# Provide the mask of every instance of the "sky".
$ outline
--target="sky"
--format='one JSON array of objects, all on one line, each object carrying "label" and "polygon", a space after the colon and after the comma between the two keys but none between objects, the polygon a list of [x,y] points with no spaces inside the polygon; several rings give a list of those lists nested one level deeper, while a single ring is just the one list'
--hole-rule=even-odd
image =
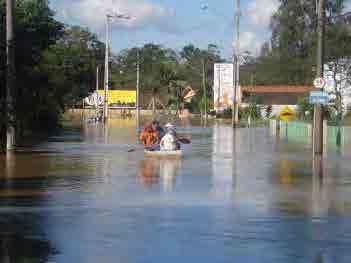
[{"label": "sky", "polygon": [[[123,49],[150,43],[159,44],[179,50],[187,44],[193,44],[205,49],[209,43],[218,45],[224,57],[230,57],[233,52],[233,45],[235,30],[234,16],[236,9],[236,0],[50,0],[51,7],[56,11],[56,17],[61,21],[70,25],[79,25],[88,28],[99,36],[102,42],[105,38],[105,13],[111,12],[127,14],[132,18],[128,20],[117,20],[112,22],[111,27],[112,34],[111,39],[112,50],[116,53]],[[270,39],[269,23],[271,15],[277,10],[280,0],[241,0],[242,15],[241,20],[241,50],[257,55],[263,42]],[[351,7],[351,0],[348,0],[347,6]]]}]

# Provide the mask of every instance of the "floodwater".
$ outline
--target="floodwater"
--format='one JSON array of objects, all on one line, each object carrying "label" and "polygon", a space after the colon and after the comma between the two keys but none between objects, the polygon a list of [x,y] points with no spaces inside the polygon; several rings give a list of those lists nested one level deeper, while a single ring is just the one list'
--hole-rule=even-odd
[{"label": "floodwater", "polygon": [[111,120],[107,127],[88,123],[82,128],[73,125],[48,141],[35,146],[30,151],[0,157],[0,263],[20,262],[95,263],[130,262],[134,263],[173,262],[276,262],[351,263],[351,151],[329,152],[325,160],[311,161],[311,145],[299,144],[271,135],[269,128],[238,129],[234,131],[230,126],[219,122],[210,124],[204,129],[198,122],[186,121],[180,124],[179,133],[192,139],[192,144],[185,146],[183,159],[146,159],[138,143],[134,120]]}]

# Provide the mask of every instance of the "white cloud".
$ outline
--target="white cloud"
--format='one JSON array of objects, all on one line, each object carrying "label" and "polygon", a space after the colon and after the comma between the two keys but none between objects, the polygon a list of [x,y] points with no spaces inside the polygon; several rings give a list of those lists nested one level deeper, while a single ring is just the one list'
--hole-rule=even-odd
[{"label": "white cloud", "polygon": [[349,1],[346,1],[345,6],[345,11],[349,12],[350,10],[351,12],[351,0],[347,0]]},{"label": "white cloud", "polygon": [[98,31],[103,31],[105,24],[105,14],[108,12],[128,14],[132,19],[128,20],[122,19],[114,21],[113,26],[115,27],[132,28],[138,28],[148,26],[156,27],[158,29],[162,31],[170,31],[175,30],[169,20],[173,16],[173,12],[159,5],[149,3],[143,0],[66,0],[60,3],[62,4],[57,9],[57,14],[65,20],[74,21],[81,25],[89,27]]},{"label": "white cloud", "polygon": [[280,4],[278,0],[251,0],[248,4],[247,9],[245,12],[246,17],[248,24],[245,31],[241,33],[241,52],[249,51],[254,55],[258,55],[261,47],[265,40],[262,36],[262,32],[266,32],[266,36],[269,36],[269,26],[272,15],[276,12]]},{"label": "white cloud", "polygon": [[249,17],[249,21],[253,26],[261,28],[266,28],[269,26],[271,17],[277,10],[279,6],[279,1],[277,0],[253,0],[248,4],[248,8],[247,13]]},{"label": "white cloud", "polygon": [[247,31],[246,31],[241,34],[240,47],[241,52],[245,52],[248,51],[253,55],[258,55],[258,53],[264,41],[258,37],[258,36],[255,32]]}]

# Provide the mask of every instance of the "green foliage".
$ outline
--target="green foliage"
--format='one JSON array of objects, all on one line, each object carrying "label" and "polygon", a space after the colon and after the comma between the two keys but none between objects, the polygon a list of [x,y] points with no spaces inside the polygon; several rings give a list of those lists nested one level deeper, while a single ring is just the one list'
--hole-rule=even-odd
[{"label": "green foliage", "polygon": [[[98,41],[96,36],[85,29],[77,27],[66,27],[54,19],[54,14],[46,0],[17,0],[14,10],[15,50],[16,76],[16,93],[14,93],[16,125],[20,133],[29,130],[45,130],[57,125],[61,114],[67,106],[71,105],[87,95],[94,84],[96,63],[103,58],[104,45]],[[5,95],[5,67],[6,63],[5,22],[5,8],[4,1],[0,0],[0,54],[0,101],[4,101]],[[5,112],[4,103],[0,103],[1,113]],[[6,116],[0,116],[2,120],[6,120]]]},{"label": "green foliage", "polygon": [[[314,105],[313,105],[309,103],[309,99],[310,98],[306,97],[301,99],[298,102],[298,107],[297,114],[299,119],[301,120],[310,121],[313,119],[314,109]],[[331,121],[336,121],[336,116],[337,118],[336,112],[334,108],[329,106],[324,106],[323,109],[323,114],[325,119]]]},{"label": "green foliage", "polygon": [[173,79],[175,73],[174,69],[178,62],[177,55],[174,51],[162,47],[162,46],[154,44],[145,44],[141,49],[135,48],[123,50],[120,54],[113,59],[111,69],[112,88],[119,89],[129,89],[136,86],[136,73],[138,58],[138,52],[139,54],[140,71],[141,83],[141,89],[145,91],[150,91],[157,92],[161,89],[168,88],[164,86],[169,80]]},{"label": "green foliage", "polygon": [[[30,0],[17,0],[14,10],[14,24],[15,38],[14,42],[15,48],[16,74],[16,91],[14,99],[16,107],[16,125],[22,127],[27,125],[34,117],[38,117],[46,109],[45,105],[37,105],[38,99],[40,102],[47,87],[46,82],[47,76],[39,70],[38,65],[42,58],[42,52],[59,39],[62,33],[63,25],[54,19],[54,14],[50,9],[46,0]],[[5,96],[5,70],[1,76],[1,90],[2,100]],[[5,6],[1,0],[2,4],[0,6],[2,16],[1,23],[1,28],[5,29]],[[0,39],[1,52],[6,59],[5,51],[6,47],[5,37]],[[5,68],[5,61],[1,60],[1,68]],[[0,35],[5,36],[5,32],[3,30]],[[41,124],[45,127],[45,122]]]},{"label": "green foliage", "polygon": [[[176,109],[175,105],[188,107],[191,111],[200,111],[199,107],[203,92],[203,73],[205,73],[205,85],[208,98],[208,102],[211,101],[213,76],[213,63],[222,61],[217,46],[213,45],[209,45],[207,49],[202,50],[190,44],[186,46],[179,53],[159,45],[151,44],[147,44],[140,48],[133,48],[124,50],[118,55],[113,58],[111,70],[112,88],[119,89],[129,89],[135,87],[136,83],[136,71],[139,52],[141,94],[152,92],[162,97],[169,97],[168,106]],[[183,103],[182,98],[184,88],[189,85],[199,94],[193,99],[191,103]]]},{"label": "green foliage", "polygon": [[[260,55],[255,62],[255,66],[250,68],[249,72],[245,72],[245,67],[242,68],[243,83],[247,84],[250,83],[250,76],[254,73],[255,79],[255,83],[259,85],[310,85],[315,77],[314,67],[316,62],[316,30],[317,24],[316,5],[314,0],[302,1],[292,1],[280,0],[280,5],[277,11],[273,16],[271,22],[272,37],[270,43],[265,43],[262,47]],[[348,26],[344,25],[336,20],[330,19],[326,32],[326,62],[341,56],[349,56],[349,41],[350,36]],[[331,17],[342,13],[345,1],[343,0],[329,0],[327,3],[327,16]]]},{"label": "green foliage", "polygon": [[241,107],[239,110],[239,119],[244,119],[245,121],[249,117],[253,120],[257,120],[262,118],[261,111],[261,107],[259,106],[260,102],[260,99],[257,97],[253,96],[249,99],[249,103],[247,107]]},{"label": "green foliage", "polygon": [[243,107],[239,109],[239,118],[245,120],[249,118],[249,117],[253,120],[258,120],[262,118],[261,113],[261,109],[258,104],[257,104],[254,102],[250,102],[248,106],[249,107]]},{"label": "green foliage", "polygon": [[307,97],[303,98],[298,100],[298,110],[297,115],[298,113],[298,118],[302,120],[311,120],[313,116],[313,105],[309,103],[309,98]]}]

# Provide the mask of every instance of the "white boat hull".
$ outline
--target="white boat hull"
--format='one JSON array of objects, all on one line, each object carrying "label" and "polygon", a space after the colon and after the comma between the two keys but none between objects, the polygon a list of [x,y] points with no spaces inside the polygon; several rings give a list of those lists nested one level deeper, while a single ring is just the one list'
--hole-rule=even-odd
[{"label": "white boat hull", "polygon": [[183,153],[182,154],[182,150],[172,151],[152,151],[144,150],[145,155],[151,157],[168,158],[181,158]]}]

